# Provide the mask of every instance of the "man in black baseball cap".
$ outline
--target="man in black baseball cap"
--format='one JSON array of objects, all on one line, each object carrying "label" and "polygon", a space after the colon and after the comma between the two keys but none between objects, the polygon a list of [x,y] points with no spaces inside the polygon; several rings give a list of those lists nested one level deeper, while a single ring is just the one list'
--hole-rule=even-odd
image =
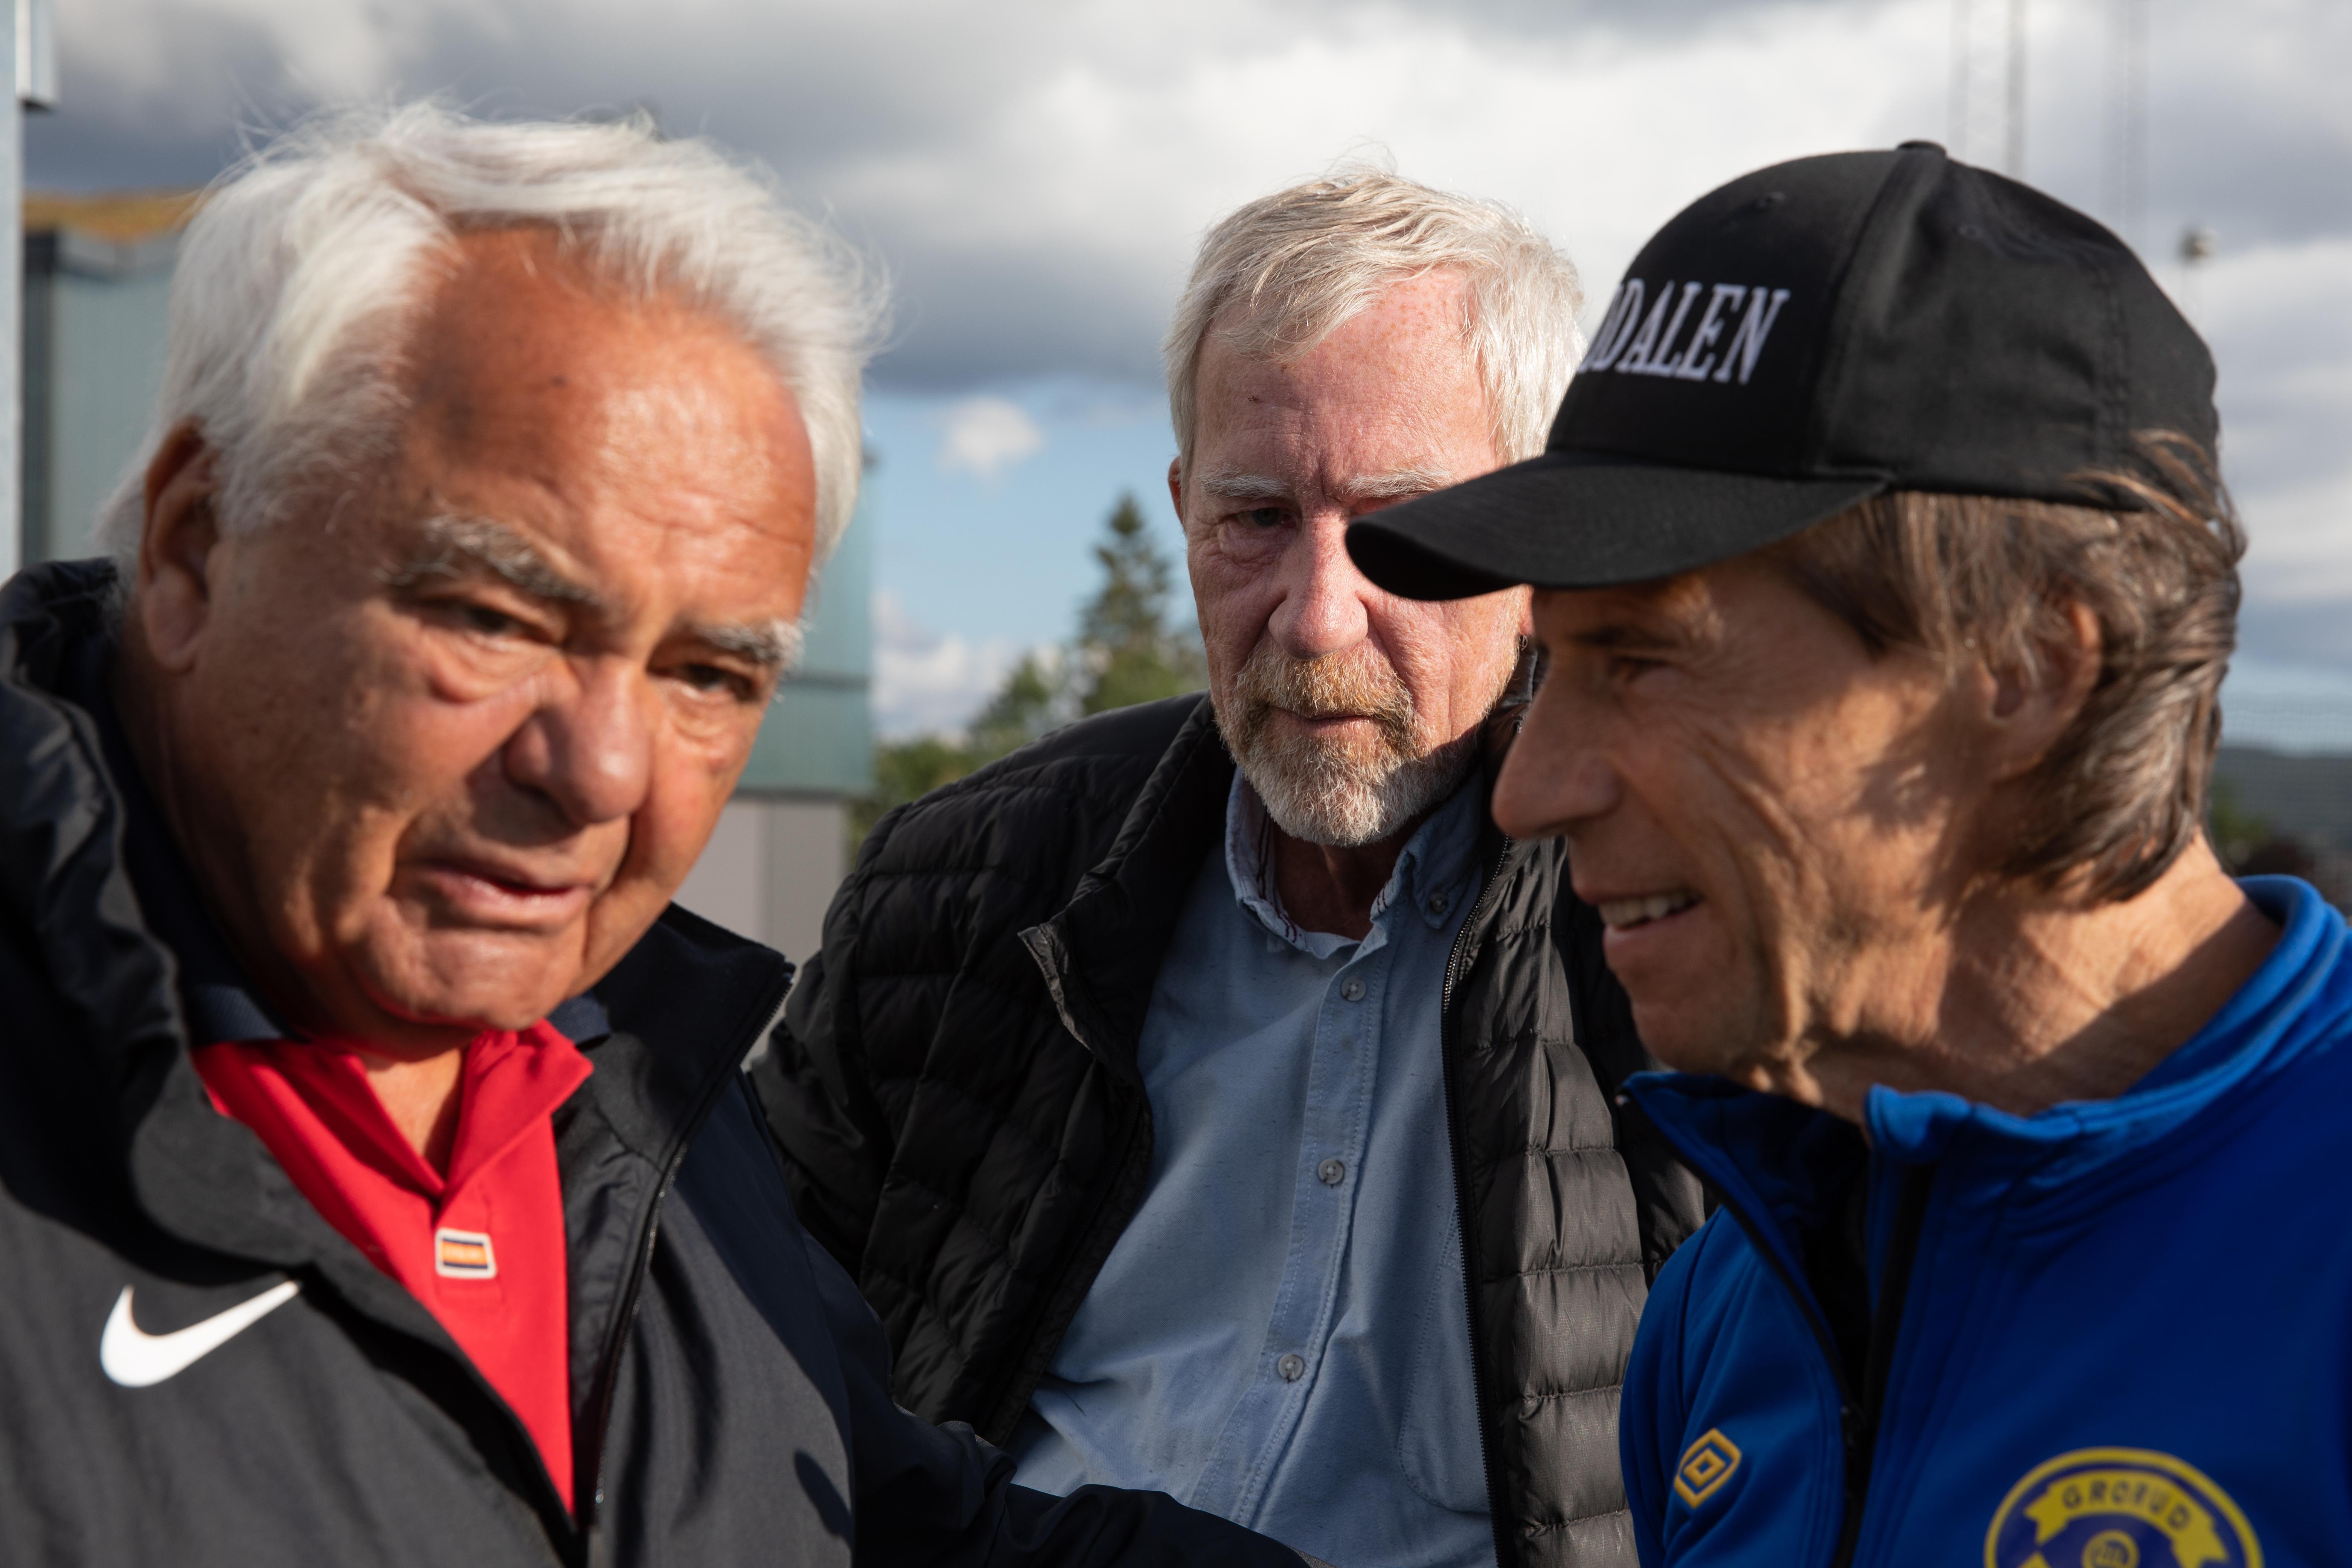
[{"label": "man in black baseball cap", "polygon": [[1721,1193],[1724,1209],[1662,1272],[1640,1329],[1620,1417],[1627,1485],[1643,1562],[1952,1563],[2001,1568],[2180,1568],[2340,1562],[2352,1541],[2351,1250],[2341,1244],[2338,1109],[2352,1093],[2352,950],[2343,920],[2299,880],[2229,878],[2201,831],[2244,542],[2218,485],[2210,358],[2128,249],[2095,222],[2024,186],[1915,144],[1788,163],[1734,181],[1679,214],[1634,259],[1539,458],[1358,521],[1350,552],[1391,592],[1442,599],[1529,582],[1549,668],[1493,797],[1499,826],[1517,837],[1560,836],[1650,1049],[1681,1071],[1631,1079],[1631,1098]]}]

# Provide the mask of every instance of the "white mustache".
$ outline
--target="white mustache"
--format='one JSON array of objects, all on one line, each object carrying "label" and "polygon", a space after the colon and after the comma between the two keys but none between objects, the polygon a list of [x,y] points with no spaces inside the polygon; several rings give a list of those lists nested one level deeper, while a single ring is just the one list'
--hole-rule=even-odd
[{"label": "white mustache", "polygon": [[1256,649],[1237,675],[1235,685],[1239,737],[1245,746],[1257,740],[1276,710],[1313,719],[1360,716],[1379,727],[1385,748],[1402,758],[1414,754],[1417,723],[1412,694],[1400,677],[1388,666],[1340,654],[1310,660],[1291,658],[1266,644]]}]

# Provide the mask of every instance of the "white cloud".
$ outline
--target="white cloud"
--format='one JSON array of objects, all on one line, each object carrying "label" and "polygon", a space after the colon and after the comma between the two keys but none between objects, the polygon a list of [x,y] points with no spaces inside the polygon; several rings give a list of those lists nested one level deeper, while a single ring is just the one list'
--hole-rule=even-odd
[{"label": "white cloud", "polygon": [[886,740],[961,730],[986,702],[1026,650],[1010,638],[975,640],[938,633],[911,618],[890,593],[881,592],[874,599],[875,653],[874,721],[877,735]]},{"label": "white cloud", "polygon": [[[54,127],[33,127],[36,152],[79,115],[102,110],[116,154],[179,145],[260,97],[446,89],[493,111],[558,111],[651,100],[675,132],[707,132],[776,166],[799,199],[829,208],[886,257],[902,284],[902,339],[877,369],[887,378],[951,390],[1009,375],[1089,370],[1150,380],[1157,338],[1200,231],[1220,212],[1369,142],[1391,148],[1404,174],[1515,202],[1568,246],[1601,297],[1643,237],[1696,195],[1746,168],[1806,153],[1946,133],[1950,0],[1392,0],[1366,6],[1316,0],[1203,0],[1180,8],[1086,0],[985,9],[931,0],[860,6],[843,0],[681,0],[667,7],[580,0],[76,0],[58,18],[70,91]],[[2352,42],[2352,8],[2336,0],[2243,0],[2238,6],[2158,6],[2153,37],[2150,233],[2169,234],[2190,209],[2238,243],[2352,226],[2352,110],[2336,66]],[[2103,4],[2034,6],[2031,175],[2079,203],[2097,195]]]},{"label": "white cloud", "polygon": [[[2345,279],[2352,275],[2352,236],[2230,250],[2226,247],[2191,281],[2169,267],[2166,276],[2211,342],[2221,371],[2219,396],[2223,415],[2224,464],[2251,536],[2244,574],[2250,600],[2249,630],[2261,637],[2267,616],[2317,600],[2352,597],[2352,309],[2347,309]],[[2347,649],[2340,631],[2326,652],[2341,658]]]},{"label": "white cloud", "polygon": [[1024,408],[1003,397],[982,395],[961,400],[946,410],[944,429],[936,459],[943,469],[965,469],[984,479],[992,479],[1005,468],[1027,458],[1044,448],[1046,437]]},{"label": "white cloud", "polygon": [[[1310,0],[1205,0],[1180,8],[1088,0],[981,9],[934,0],[858,6],[835,0],[688,0],[655,9],[612,0],[76,0],[58,18],[70,91],[58,125],[98,107],[160,148],[272,97],[445,89],[495,111],[558,111],[651,100],[675,132],[708,132],[775,165],[802,199],[829,207],[887,255],[906,288],[906,334],[883,372],[938,385],[1074,368],[1149,377],[1157,336],[1197,235],[1216,214],[1370,141],[1393,150],[1405,174],[1515,201],[1570,246],[1601,294],[1640,239],[1689,199],[1729,175],[1786,155],[1945,133],[1950,0],[1835,0],[1337,5]],[[2351,226],[2352,114],[2334,65],[2352,41],[2352,10],[2333,0],[2247,0],[2234,7],[2158,6],[2154,42],[2151,232],[2168,233],[2189,207],[2225,229]],[[2035,6],[2032,175],[2078,201],[2096,195],[2102,5]]]},{"label": "white cloud", "polygon": [[[58,12],[66,102],[26,127],[35,163],[88,184],[202,178],[229,121],[323,96],[445,89],[491,112],[563,112],[650,99],[676,133],[706,132],[776,167],[796,201],[828,211],[885,260],[899,282],[901,335],[877,376],[950,395],[1012,378],[1076,371],[1148,385],[1157,378],[1155,346],[1201,231],[1221,213],[1370,142],[1389,148],[1407,175],[1514,202],[1570,250],[1601,300],[1645,235],[1704,190],[1748,168],[1807,153],[1946,134],[1950,0],[1202,0],[1181,8],[1097,0],[978,8],[944,0],[677,0],[667,6],[585,0],[77,0]],[[2242,0],[2231,5],[2152,5],[2147,216],[2141,238],[2158,254],[2191,217],[2221,231],[2223,250],[2200,280],[2196,314],[2221,362],[2229,467],[2253,532],[2248,626],[2284,656],[2352,659],[2352,614],[2320,616],[2319,603],[2352,604],[2352,99],[2341,87],[2352,16],[2344,0]],[[2080,205],[2099,200],[2105,4],[2067,0],[2033,7],[2028,177]],[[1044,435],[1020,406],[997,396],[966,402],[941,432],[940,468],[993,477],[1043,451]]]}]

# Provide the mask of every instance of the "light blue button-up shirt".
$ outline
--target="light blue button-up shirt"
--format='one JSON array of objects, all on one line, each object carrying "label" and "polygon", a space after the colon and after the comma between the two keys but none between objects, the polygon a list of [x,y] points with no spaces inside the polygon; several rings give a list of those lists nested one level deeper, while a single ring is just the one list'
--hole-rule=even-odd
[{"label": "light blue button-up shirt", "polygon": [[1076,1314],[1011,1445],[1021,1483],[1061,1494],[1089,1482],[1162,1490],[1332,1563],[1370,1568],[1493,1563],[1441,1059],[1442,982],[1453,941],[1477,894],[1481,790],[1464,786],[1409,840],[1361,942],[1298,929],[1282,911],[1267,851],[1270,829],[1255,793],[1237,775],[1229,802],[1225,855],[1212,858],[1191,888],[1138,1045],[1156,1131],[1150,1187]]}]

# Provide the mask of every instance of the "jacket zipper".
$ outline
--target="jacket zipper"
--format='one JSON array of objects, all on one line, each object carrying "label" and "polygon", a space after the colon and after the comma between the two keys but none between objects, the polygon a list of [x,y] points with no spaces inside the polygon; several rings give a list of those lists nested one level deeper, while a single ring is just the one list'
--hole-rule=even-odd
[{"label": "jacket zipper", "polygon": [[1843,1359],[1809,1289],[1797,1281],[1741,1206],[1727,1198],[1724,1205],[1797,1305],[1829,1367],[1839,1393],[1841,1430],[1843,1451],[1843,1513],[1831,1568],[1850,1568],[1858,1546],[1866,1502],[1878,1421],[1882,1412],[1894,1347],[1905,1310],[1909,1280],[1933,1178],[1933,1167],[1910,1168],[1901,1188],[1885,1269],[1873,1314],[1864,1386],[1858,1400],[1845,1369]]},{"label": "jacket zipper", "polygon": [[592,1473],[594,1479],[591,1493],[580,1510],[579,1523],[588,1564],[594,1568],[610,1560],[609,1541],[600,1518],[604,1498],[604,1439],[617,1386],[617,1374],[624,1342],[633,1324],[642,1285],[657,1237],[660,1213],[690,1141],[682,1141],[678,1151],[662,1173],[652,1205],[639,1236],[635,1257],[612,1331],[601,1356],[598,1378],[587,1429],[596,1446]]},{"label": "jacket zipper", "polygon": [[[594,1480],[586,1499],[574,1505],[583,1559],[592,1568],[601,1568],[610,1561],[611,1542],[600,1518],[604,1493],[604,1439],[615,1394],[623,1347],[631,1330],[657,1237],[661,1213],[684,1160],[719,1095],[740,1072],[740,1065],[732,1065],[716,1075],[691,1109],[683,1133],[665,1159],[653,1198],[641,1228],[619,1306],[600,1358],[598,1377],[583,1434],[593,1443],[593,1465],[586,1469]],[[763,1038],[780,1015],[782,995],[789,992],[792,977],[789,970],[781,987],[758,1016],[766,1020],[757,1037]],[[740,1064],[749,1046],[729,1058],[730,1064]]]},{"label": "jacket zipper", "polygon": [[1914,1166],[1906,1171],[1899,1194],[1885,1269],[1874,1312],[1859,1427],[1847,1436],[1846,1512],[1832,1568],[1849,1568],[1858,1546],[1875,1443],[1895,1347],[1906,1303],[1907,1290],[1934,1174],[1932,1166]]},{"label": "jacket zipper", "polygon": [[1517,1568],[1515,1525],[1505,1505],[1493,1460],[1486,1407],[1489,1384],[1488,1352],[1481,1329],[1476,1291],[1476,1232],[1472,1221],[1469,1182],[1465,1161],[1459,1104],[1455,1088],[1456,1059],[1454,994],[1474,934],[1499,900],[1503,869],[1514,843],[1506,836],[1487,871],[1481,894],[1456,935],[1445,967],[1441,995],[1441,1073],[1459,1229],[1463,1245],[1463,1285],[1467,1312],[1478,1445],[1498,1568]]}]

